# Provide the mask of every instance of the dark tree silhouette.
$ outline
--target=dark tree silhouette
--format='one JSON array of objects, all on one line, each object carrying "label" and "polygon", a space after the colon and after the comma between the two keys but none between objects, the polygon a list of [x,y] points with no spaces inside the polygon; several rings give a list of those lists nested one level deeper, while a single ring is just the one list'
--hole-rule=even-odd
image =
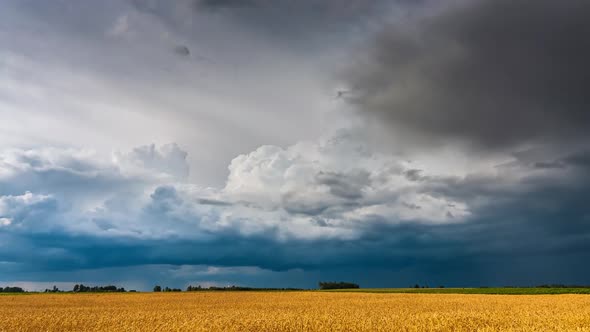
[{"label": "dark tree silhouette", "polygon": [[0,293],[4,292],[5,293],[22,293],[26,292],[20,287],[12,287],[8,286],[3,288],[1,286],[0,289]]},{"label": "dark tree silhouette", "polygon": [[360,288],[358,284],[347,282],[319,282],[319,288],[323,290],[328,289],[353,289]]},{"label": "dark tree silhouette", "polygon": [[103,286],[93,286],[93,287],[82,285],[84,284],[76,284],[73,288],[72,292],[125,292],[125,289],[121,287],[122,288],[116,288],[118,287],[113,285]]}]

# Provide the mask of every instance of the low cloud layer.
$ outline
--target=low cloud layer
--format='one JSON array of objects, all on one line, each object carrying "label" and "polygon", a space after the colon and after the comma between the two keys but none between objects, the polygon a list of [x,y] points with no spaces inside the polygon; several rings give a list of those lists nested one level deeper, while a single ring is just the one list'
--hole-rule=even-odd
[{"label": "low cloud layer", "polygon": [[[186,181],[185,154],[176,145],[140,147],[129,153],[116,153],[109,161],[87,151],[53,149],[8,151],[0,154],[0,236],[3,240],[0,261],[11,266],[9,276],[28,276],[32,270],[58,275],[63,271],[105,269],[128,266],[184,265],[227,266],[250,266],[275,271],[301,270],[313,274],[320,270],[324,276],[346,267],[350,274],[374,284],[384,281],[377,275],[372,278],[359,274],[360,269],[399,271],[412,275],[442,274],[439,279],[451,283],[460,276],[442,267],[451,264],[471,266],[472,272],[465,282],[479,282],[478,273],[487,271],[485,261],[503,261],[505,267],[516,266],[529,257],[547,254],[549,260],[577,260],[587,254],[589,210],[584,203],[590,179],[586,153],[542,161],[523,154],[495,167],[495,173],[473,173],[460,176],[438,173],[412,162],[374,151],[355,136],[355,131],[341,131],[314,142],[302,142],[286,148],[266,146],[235,158],[229,166],[230,174],[224,188],[201,188]],[[484,279],[490,282],[509,280],[535,281],[534,274],[522,271],[512,277],[509,272]],[[530,271],[539,271],[543,264],[532,259]],[[573,281],[573,274],[564,270],[560,278]],[[590,271],[578,271],[579,277]],[[29,183],[20,181],[26,175]]]},{"label": "low cloud layer", "polygon": [[359,56],[362,60],[352,68],[347,79],[352,89],[350,100],[358,106],[360,112],[388,121],[393,131],[407,135],[430,144],[459,141],[481,148],[510,148],[527,144],[566,142],[581,138],[588,140],[588,125],[590,117],[587,107],[589,100],[587,88],[590,84],[590,44],[586,37],[590,31],[590,3],[583,1],[558,2],[549,0],[535,1],[479,0],[453,3],[415,20],[406,20],[389,25],[376,38],[367,53]]}]

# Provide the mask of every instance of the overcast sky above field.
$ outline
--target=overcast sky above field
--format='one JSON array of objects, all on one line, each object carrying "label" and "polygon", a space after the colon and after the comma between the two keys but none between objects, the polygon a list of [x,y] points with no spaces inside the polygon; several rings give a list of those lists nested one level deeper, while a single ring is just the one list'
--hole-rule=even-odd
[{"label": "overcast sky above field", "polygon": [[522,0],[424,1],[416,0],[153,0],[57,1],[9,0],[0,3],[0,285],[20,285],[32,290],[57,285],[67,289],[75,283],[118,285],[146,290],[157,284],[186,288],[187,284],[271,287],[315,287],[320,280],[351,280],[365,287],[402,287],[419,283],[433,286],[528,285],[547,283],[590,284],[590,98],[590,1]]}]

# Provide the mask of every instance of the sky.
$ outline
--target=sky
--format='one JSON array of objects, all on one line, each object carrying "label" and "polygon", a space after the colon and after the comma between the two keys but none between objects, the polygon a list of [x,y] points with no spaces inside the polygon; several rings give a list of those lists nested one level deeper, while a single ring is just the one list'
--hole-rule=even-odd
[{"label": "sky", "polygon": [[149,290],[155,285],[184,288],[188,285],[315,288],[320,280],[356,281],[361,287],[454,286],[527,286],[550,283],[590,284],[590,162],[590,39],[590,3],[586,1],[521,0],[296,0],[58,0],[54,1],[6,0],[0,6],[0,284],[38,290],[56,286],[67,290],[77,283],[93,285],[115,284],[130,289]]}]

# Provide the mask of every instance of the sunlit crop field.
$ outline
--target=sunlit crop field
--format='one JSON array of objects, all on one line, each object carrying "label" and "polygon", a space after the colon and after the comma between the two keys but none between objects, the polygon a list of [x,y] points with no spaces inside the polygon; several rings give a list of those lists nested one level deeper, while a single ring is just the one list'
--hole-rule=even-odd
[{"label": "sunlit crop field", "polygon": [[309,292],[193,292],[189,293],[67,294],[0,295],[0,331],[250,331],[504,331],[590,331],[590,295],[479,295],[451,294],[388,294]]}]

